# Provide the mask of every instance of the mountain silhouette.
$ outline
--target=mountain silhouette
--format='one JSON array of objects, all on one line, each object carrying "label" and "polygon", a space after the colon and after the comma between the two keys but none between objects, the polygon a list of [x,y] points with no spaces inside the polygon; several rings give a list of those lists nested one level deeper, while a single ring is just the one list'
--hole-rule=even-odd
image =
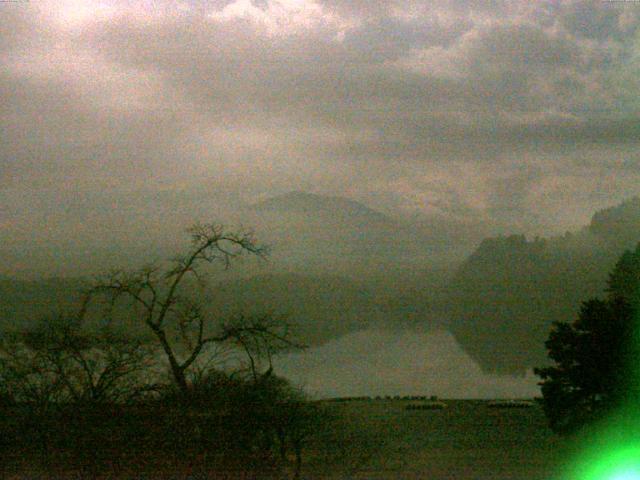
[{"label": "mountain silhouette", "polygon": [[273,246],[273,262],[288,269],[345,275],[359,278],[363,276],[374,275],[381,270],[400,271],[429,263],[430,249],[424,233],[410,224],[404,223],[353,200],[300,192],[293,192],[271,198],[251,206],[243,216],[249,224],[254,225],[258,236]]}]

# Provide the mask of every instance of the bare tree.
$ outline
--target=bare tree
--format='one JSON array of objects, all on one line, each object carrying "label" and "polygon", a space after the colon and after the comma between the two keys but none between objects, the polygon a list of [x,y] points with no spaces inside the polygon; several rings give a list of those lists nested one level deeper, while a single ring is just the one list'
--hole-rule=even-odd
[{"label": "bare tree", "polygon": [[0,346],[0,376],[5,396],[15,403],[23,403],[28,405],[38,412],[47,412],[52,406],[69,400],[69,393],[58,373],[45,354],[31,349],[15,335],[5,335]]},{"label": "bare tree", "polygon": [[79,403],[122,402],[134,397],[143,386],[140,377],[152,364],[152,352],[144,343],[121,334],[109,328],[103,328],[96,331],[85,331],[77,318],[63,315],[43,320],[34,327],[7,336],[0,349],[0,357],[5,384],[11,388],[13,397],[19,402],[38,403]]},{"label": "bare tree", "polygon": [[106,418],[102,413],[107,405],[114,406],[132,399],[140,392],[149,376],[145,374],[152,361],[150,349],[138,341],[132,340],[109,329],[90,331],[83,329],[76,316],[61,316],[43,319],[34,326],[12,332],[5,332],[0,343],[0,384],[4,399],[12,401],[12,414],[18,421],[17,437],[39,450],[45,470],[52,469],[51,456],[57,450],[52,442],[60,441],[63,437],[74,438],[74,445],[82,449],[83,466],[94,468],[98,454],[95,444],[96,432],[100,425],[86,418]]},{"label": "bare tree", "polygon": [[[221,332],[227,337],[226,341],[239,348],[246,358],[248,365],[248,370],[255,385],[262,378],[271,375],[273,368],[273,358],[276,354],[295,349],[303,349],[307,346],[293,341],[292,329],[293,325],[288,321],[287,317],[269,312],[258,315],[248,315],[240,314],[236,315],[222,325]],[[266,371],[261,372],[262,361],[266,361]]]},{"label": "bare tree", "polygon": [[182,392],[188,392],[187,372],[207,347],[213,344],[233,343],[242,347],[253,360],[256,353],[271,355],[275,348],[295,344],[288,337],[288,328],[280,320],[268,315],[247,317],[239,316],[228,322],[216,322],[206,310],[201,297],[189,293],[197,285],[204,288],[203,266],[214,263],[221,263],[224,268],[229,268],[232,260],[244,254],[254,255],[263,259],[267,254],[267,248],[258,245],[250,232],[230,232],[221,225],[207,224],[197,224],[188,230],[192,240],[190,249],[185,255],[174,258],[166,267],[148,266],[132,272],[116,271],[97,281],[86,293],[81,314],[85,313],[92,299],[99,297],[106,298],[112,307],[120,300],[127,299],[137,310],[137,316],[154,336],[168,361],[173,379]]}]

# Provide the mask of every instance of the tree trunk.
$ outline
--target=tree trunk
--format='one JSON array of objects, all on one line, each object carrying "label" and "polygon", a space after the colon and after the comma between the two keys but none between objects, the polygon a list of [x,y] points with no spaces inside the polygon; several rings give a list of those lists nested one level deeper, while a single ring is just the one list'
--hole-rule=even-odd
[{"label": "tree trunk", "polygon": [[286,437],[284,432],[282,428],[279,428],[275,431],[277,431],[277,436],[279,443],[279,449],[281,460],[284,462],[286,459],[287,454],[286,443]]},{"label": "tree trunk", "polygon": [[297,441],[294,443],[295,453],[295,465],[294,480],[300,480],[301,476],[302,458],[302,447],[301,442]]},{"label": "tree trunk", "polygon": [[170,361],[171,365],[172,372],[175,381],[180,390],[184,394],[188,394],[188,386],[184,370],[176,363]]},{"label": "tree trunk", "polygon": [[159,328],[154,330],[169,361],[172,374],[177,385],[181,392],[185,394],[188,393],[188,385],[186,379],[184,367],[179,364],[166,338],[164,331]]}]

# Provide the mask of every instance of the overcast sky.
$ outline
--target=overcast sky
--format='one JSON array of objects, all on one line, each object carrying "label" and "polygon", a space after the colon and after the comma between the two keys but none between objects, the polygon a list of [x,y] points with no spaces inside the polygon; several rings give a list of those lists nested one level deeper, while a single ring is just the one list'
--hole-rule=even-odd
[{"label": "overcast sky", "polygon": [[619,1],[443,0],[238,0],[230,1],[20,0],[0,3],[0,225],[3,239],[23,240],[78,211],[126,209],[128,196],[146,199],[135,208],[152,209],[157,194],[216,194],[230,201],[251,201],[291,190],[349,196],[378,208],[407,213],[438,213],[502,223],[524,232],[559,231],[586,223],[593,211],[640,192],[640,42],[640,3]]}]

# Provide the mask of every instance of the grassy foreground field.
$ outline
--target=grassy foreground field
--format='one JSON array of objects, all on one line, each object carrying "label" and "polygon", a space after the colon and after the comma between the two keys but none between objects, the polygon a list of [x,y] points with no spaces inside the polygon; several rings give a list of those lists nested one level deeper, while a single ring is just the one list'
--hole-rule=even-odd
[{"label": "grassy foreground field", "polygon": [[371,400],[373,401],[328,402],[338,421],[332,430],[324,433],[330,437],[318,439],[318,445],[335,445],[337,451],[323,451],[319,448],[307,453],[304,478],[410,479],[503,480],[530,480],[558,478],[560,469],[568,454],[568,446],[547,428],[543,413],[538,405],[531,408],[496,409],[488,407],[488,401],[446,400],[447,408],[440,410],[406,410],[406,406],[413,402],[398,400]]},{"label": "grassy foreground field", "polygon": [[[445,400],[446,408],[430,410],[406,409],[421,402],[401,400],[356,400],[346,402],[322,401],[325,420],[308,440],[303,453],[301,479],[345,480],[350,479],[518,480],[564,479],[559,474],[570,453],[568,444],[549,430],[539,405],[528,408],[489,408],[489,401]],[[246,459],[234,461],[216,459],[233,438],[225,439],[213,434],[184,450],[174,452],[154,443],[164,434],[154,426],[154,421],[133,417],[113,420],[124,422],[120,438],[94,440],[91,432],[72,433],[83,468],[71,468],[65,452],[54,448],[46,465],[30,445],[6,448],[0,471],[1,479],[176,479],[257,479],[282,480],[294,478],[295,459],[289,451],[288,461],[278,466],[259,459],[250,463]],[[189,444],[181,436],[180,422],[170,427],[169,439],[179,448]],[[73,429],[73,415],[65,425],[65,429]],[[137,421],[148,427],[135,426]],[[144,452],[153,452],[149,458]]]}]

